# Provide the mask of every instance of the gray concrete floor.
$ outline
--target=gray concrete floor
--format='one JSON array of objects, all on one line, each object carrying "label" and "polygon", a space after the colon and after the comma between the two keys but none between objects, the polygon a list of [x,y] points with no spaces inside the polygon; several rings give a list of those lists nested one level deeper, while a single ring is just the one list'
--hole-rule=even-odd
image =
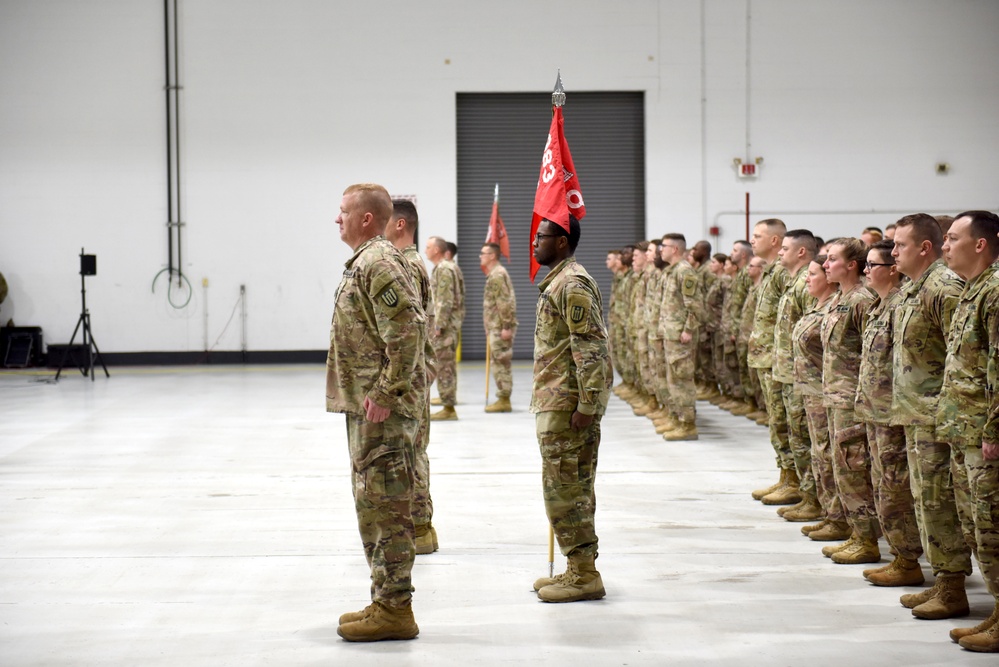
[{"label": "gray concrete floor", "polygon": [[776,478],[766,429],[701,402],[698,442],[665,443],[616,396],[604,420],[597,489],[602,574],[608,593],[603,601],[558,605],[539,602],[530,583],[547,572],[547,525],[541,501],[538,452],[528,405],[531,368],[516,365],[513,414],[484,415],[482,364],[460,365],[459,422],[434,424],[431,443],[432,487],[441,551],[417,558],[414,606],[421,633],[415,641],[361,645],[342,642],[336,634],[336,617],[367,604],[368,578],[353,515],[343,417],[323,412],[324,367],[112,368],[112,378],[85,379],[73,371],[53,385],[51,372],[0,374],[0,665],[500,665],[534,661],[550,665],[996,665],[995,656],[969,654],[948,640],[950,627],[975,624],[991,611],[991,601],[977,572],[968,582],[973,616],[963,621],[917,621],[897,601],[902,590],[872,587],[861,578],[862,566],[835,565],[798,531],[748,495]]}]

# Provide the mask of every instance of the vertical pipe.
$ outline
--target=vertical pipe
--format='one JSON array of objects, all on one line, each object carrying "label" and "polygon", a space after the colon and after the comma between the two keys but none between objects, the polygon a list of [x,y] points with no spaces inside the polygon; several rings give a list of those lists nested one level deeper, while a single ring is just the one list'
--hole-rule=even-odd
[{"label": "vertical pipe", "polygon": [[168,218],[166,225],[168,233],[168,283],[172,276],[173,270],[173,183],[172,179],[173,171],[172,152],[173,146],[171,108],[170,47],[170,39],[169,0],[164,0],[164,36],[165,90],[166,114],[166,137]]},{"label": "vertical pipe", "polygon": [[748,241],[750,238],[750,193],[747,191],[745,194],[745,224],[746,234],[745,239]]},{"label": "vertical pipe", "polygon": [[182,287],[182,219],[183,221],[181,190],[181,132],[179,102],[180,83],[179,72],[179,18],[177,4],[177,0],[174,0],[174,9],[173,13],[174,21],[174,79],[175,83],[174,102],[174,112],[175,132],[174,136],[176,155],[176,166],[177,222],[176,226],[177,246],[177,270],[178,288]]},{"label": "vertical pipe", "polygon": [[751,100],[751,4],[752,0],[746,0],[746,38],[745,75],[745,158],[748,164],[751,159],[751,140],[750,136]]},{"label": "vertical pipe", "polygon": [[708,182],[707,153],[707,138],[706,117],[707,107],[706,88],[707,84],[706,61],[706,17],[705,0],[701,0],[700,7],[700,36],[701,42],[700,47],[701,69],[700,75],[701,105],[700,111],[701,115],[701,182],[702,194],[701,198],[702,214],[702,230],[707,232]]}]

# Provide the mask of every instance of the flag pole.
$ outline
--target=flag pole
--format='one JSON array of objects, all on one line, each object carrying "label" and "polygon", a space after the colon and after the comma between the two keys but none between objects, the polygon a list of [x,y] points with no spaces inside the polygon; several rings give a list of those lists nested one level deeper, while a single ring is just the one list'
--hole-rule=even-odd
[{"label": "flag pole", "polygon": [[[566,96],[560,75],[560,69],[557,72],[557,79],[553,90],[552,97],[553,115],[555,108],[564,106],[566,100]],[[555,543],[553,526],[549,518],[548,551],[548,569],[550,578],[554,576],[554,543]]]}]

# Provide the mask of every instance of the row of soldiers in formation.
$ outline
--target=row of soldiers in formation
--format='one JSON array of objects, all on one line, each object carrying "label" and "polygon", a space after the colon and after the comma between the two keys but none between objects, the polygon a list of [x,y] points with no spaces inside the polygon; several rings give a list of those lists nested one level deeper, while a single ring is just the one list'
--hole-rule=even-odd
[{"label": "row of soldiers in formation", "polygon": [[925,555],[935,579],[933,586],[899,598],[917,619],[943,619],[970,615],[965,585],[975,555],[988,590],[998,602],[990,616],[975,626],[951,629],[951,639],[970,651],[999,653],[999,217],[987,211],[969,211],[954,217],[909,214],[884,231],[869,227],[860,238],[840,238],[825,242],[806,229],[788,231],[778,218],[757,222],[750,240],[735,242],[730,256],[710,254],[710,245],[702,240],[687,255],[682,235],[672,234],[609,252],[606,265],[614,272],[610,311],[612,361],[624,381],[613,390],[669,440],[697,439],[693,401],[699,398],[768,426],[780,476],[778,482],[751,494],[789,521],[816,522],[801,529],[812,540],[834,542],[821,550],[837,564],[880,562],[879,537],[884,536],[894,557],[889,565],[864,570],[865,579],[877,586],[918,586],[925,582],[919,559]]}]

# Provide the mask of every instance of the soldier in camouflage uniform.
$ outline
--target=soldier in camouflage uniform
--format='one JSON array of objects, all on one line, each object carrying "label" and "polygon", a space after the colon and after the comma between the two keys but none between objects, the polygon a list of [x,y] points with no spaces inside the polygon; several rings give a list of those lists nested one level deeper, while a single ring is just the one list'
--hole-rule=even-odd
[{"label": "soldier in camouflage uniform", "polygon": [[612,378],[602,314],[602,299],[597,284],[573,256],[580,237],[579,222],[570,215],[568,231],[550,220],[542,220],[533,244],[535,261],[552,269],[540,285],[535,342],[534,382],[531,409],[536,415],[536,427],[543,462],[542,475],[546,510],[561,551],[568,558],[567,571],[555,577],[538,579],[534,586],[540,599],[547,602],[567,602],[603,598],[606,592],[594,562],[598,555],[598,540],[594,523],[595,501],[594,488],[600,438],[600,422],[608,401]]},{"label": "soldier in camouflage uniform", "polygon": [[489,340],[491,363],[497,387],[497,400],[484,408],[487,413],[504,413],[513,411],[510,401],[513,381],[511,368],[513,353],[513,342],[518,324],[515,293],[508,272],[500,262],[500,247],[492,242],[483,246],[480,252],[480,265],[486,273],[483,301],[483,317],[486,334]]},{"label": "soldier in camouflage uniform", "polygon": [[799,482],[788,438],[787,416],[784,408],[782,383],[775,383],[773,379],[773,352],[775,327],[777,320],[777,309],[781,297],[789,285],[790,277],[787,271],[777,260],[786,229],[785,223],[778,219],[766,219],[755,224],[751,242],[756,256],[763,258],[767,262],[758,291],[752,332],[749,342],[747,360],[749,366],[755,369],[759,378],[768,417],[771,443],[774,449],[777,466],[780,471],[779,480],[771,486],[753,491],[752,498],[759,500],[780,490],[779,498],[782,504],[792,504],[800,501]]},{"label": "soldier in camouflage uniform", "polygon": [[[806,230],[791,230],[783,237],[779,260],[790,277],[789,286],[779,301],[774,336],[773,365],[772,374],[775,387],[779,384],[788,426],[788,438],[799,483],[797,492],[790,485],[780,488],[760,500],[765,504],[786,505],[777,512],[788,521],[813,521],[823,514],[818,502],[811,462],[811,443],[803,397],[794,387],[794,369],[792,335],[794,325],[813,305],[814,299],[808,292],[806,282],[808,266],[815,255],[817,247],[814,235]],[[797,504],[787,507],[785,498],[787,494],[801,496]]]},{"label": "soldier in camouflage uniform", "polygon": [[646,416],[652,420],[658,434],[662,434],[672,426],[668,406],[669,396],[665,380],[665,371],[666,363],[664,342],[658,324],[661,317],[664,284],[666,280],[666,270],[668,266],[662,258],[660,250],[661,241],[657,239],[649,242],[649,262],[654,268],[654,273],[649,285],[647,294],[645,319],[648,323],[649,351],[648,364],[651,371],[652,383],[652,391],[659,408]]},{"label": "soldier in camouflage uniform", "polygon": [[968,211],[957,216],[946,233],[943,252],[949,267],[967,283],[957,306],[949,334],[943,384],[938,404],[937,427],[940,435],[952,443],[954,456],[962,458],[964,466],[957,471],[967,476],[966,486],[970,494],[970,513],[961,517],[976,547],[981,572],[994,603],[990,617],[975,627],[953,629],[949,635],[964,648],[979,652],[999,652],[999,447],[994,433],[985,433],[987,422],[996,404],[995,365],[999,343],[999,275],[995,262],[999,254],[999,216],[987,211]]},{"label": "soldier in camouflage uniform", "polygon": [[731,389],[726,371],[724,354],[725,336],[722,330],[722,316],[732,277],[724,273],[725,263],[728,258],[723,254],[717,253],[708,261],[708,269],[715,279],[706,291],[704,304],[705,328],[710,330],[711,363],[715,373],[717,392],[707,399],[720,407],[731,394]]},{"label": "soldier in camouflage uniform", "polygon": [[[618,336],[621,326],[618,310],[618,305],[622,275],[622,268],[620,262],[620,250],[613,249],[608,251],[605,266],[612,273],[612,278],[608,310],[608,320],[607,324],[608,334],[608,348],[613,367],[620,376],[621,372],[620,354],[619,350],[620,342]],[[612,391],[617,394],[623,386],[623,383],[613,387]]]},{"label": "soldier in camouflage uniform", "polygon": [[364,610],[341,615],[338,634],[348,641],[370,641],[413,638],[420,632],[413,616],[411,573],[415,556],[413,510],[415,444],[426,401],[425,379],[427,374],[424,357],[426,319],[405,258],[382,234],[393,212],[392,201],[383,187],[364,183],[346,188],[337,218],[341,239],[353,250],[336,293],[327,364],[326,411],[346,413],[347,434],[359,531],[371,572],[371,604]]},{"label": "soldier in camouflage uniform", "polygon": [[[695,356],[695,383],[697,387],[697,400],[711,401],[719,396],[718,381],[713,359],[713,340],[714,328],[705,323],[700,329]],[[691,252],[694,262],[690,262],[698,274],[702,317],[709,319],[706,312],[708,295],[719,278],[710,268],[712,245],[706,240],[700,240],[694,244]]]},{"label": "soldier in camouflage uniform", "polygon": [[863,333],[863,345],[855,407],[856,417],[865,422],[870,449],[875,501],[878,517],[888,543],[895,558],[888,566],[863,571],[866,579],[879,586],[907,586],[923,584],[924,577],[918,561],[922,551],[915,515],[906,450],[904,428],[890,425],[893,378],[893,313],[901,301],[900,276],[891,254],[893,241],[878,242],[868,250],[866,267],[867,287],[878,294],[867,316]]},{"label": "soldier in camouflage uniform", "polygon": [[446,257],[447,242],[438,237],[429,237],[424,253],[434,265],[431,280],[435,310],[435,326],[432,342],[437,357],[438,373],[436,380],[441,404],[445,407],[440,411],[431,415],[431,421],[443,421],[454,420],[458,418],[454,407],[457,401],[456,353],[464,312],[462,286],[457,272],[455,263]]},{"label": "soldier in camouflage uniform", "polygon": [[424,412],[421,418],[415,446],[415,482],[412,514],[415,528],[415,545],[417,555],[433,553],[439,548],[436,531],[432,524],[433,504],[430,492],[430,477],[428,449],[430,428],[429,419],[430,415],[429,396],[430,387],[436,375],[436,356],[430,341],[430,333],[434,330],[432,292],[426,267],[415,243],[418,226],[418,214],[414,204],[407,200],[394,200],[393,213],[385,230],[385,238],[404,254],[425,315],[425,328],[424,357],[427,373],[425,380],[414,378],[413,387],[422,386],[426,397]]},{"label": "soldier in camouflage uniform", "polygon": [[721,406],[735,415],[747,415],[757,409],[755,402],[750,396],[752,392],[744,385],[748,380],[748,368],[745,353],[740,354],[737,342],[743,310],[752,281],[748,274],[748,263],[753,256],[752,245],[747,241],[736,241],[733,246],[730,257],[733,264],[737,267],[728,292],[722,316],[722,327],[727,336],[724,349],[727,383],[730,388],[729,401]]},{"label": "soldier in camouflage uniform", "polygon": [[753,256],[749,261],[746,268],[750,282],[743,308],[739,314],[736,344],[740,362],[741,382],[748,401],[751,396],[754,412],[749,412],[744,416],[755,421],[761,413],[765,419],[766,413],[759,410],[758,406],[764,406],[762,391],[756,370],[741,362],[747,358],[749,339],[752,333],[758,293],[763,273],[766,267],[766,261],[762,258]]},{"label": "soldier in camouflage uniform", "polygon": [[632,269],[634,246],[628,245],[620,250],[621,276],[619,298],[615,299],[617,319],[620,323],[620,330],[617,334],[620,338],[620,344],[616,345],[620,364],[620,372],[624,386],[617,392],[618,396],[625,400],[632,399],[639,391],[637,378],[638,374],[634,352],[630,339],[629,322],[632,294],[637,278],[636,274]]},{"label": "soldier in camouflage uniform", "polygon": [[878,562],[880,558],[878,542],[881,532],[875,504],[866,426],[856,418],[855,406],[863,339],[863,323],[874,299],[873,295],[863,284],[861,277],[862,267],[866,260],[866,247],[861,240],[854,238],[837,239],[829,248],[825,265],[827,279],[840,285],[822,325],[823,359],[823,403],[827,409],[836,486],[852,532],[850,538],[844,543],[823,548],[823,554],[842,564]]},{"label": "soldier in camouflage uniform", "polygon": [[648,241],[640,241],[634,246],[632,270],[636,273],[636,282],[633,290],[628,322],[628,326],[631,338],[630,342],[636,361],[636,383],[637,393],[630,401],[635,415],[642,416],[659,409],[654,397],[650,392],[652,370],[648,365],[648,324],[645,319],[645,310],[646,298],[654,267],[648,262]]},{"label": "soldier in camouflage uniform", "polygon": [[904,426],[911,484],[923,550],[935,576],[934,586],[919,593],[900,596],[900,602],[920,618],[937,619],[966,615],[969,610],[964,580],[972,571],[970,550],[962,535],[955,491],[951,445],[938,435],[935,422],[946,357],[946,338],[956,306],[964,286],[960,278],[946,267],[940,257],[943,240],[938,221],[926,214],[913,214],[900,219],[896,224],[892,255],[900,272],[911,280],[902,287],[902,300],[893,317],[893,362],[894,368],[891,424]]},{"label": "soldier in camouflage uniform", "polygon": [[819,255],[808,264],[806,283],[809,294],[815,301],[815,305],[805,312],[795,325],[792,332],[794,361],[794,383],[803,400],[811,445],[811,463],[817,497],[824,516],[821,522],[803,527],[801,532],[815,541],[843,540],[852,534],[836,487],[827,411],[823,404],[822,368],[823,360],[822,324],[837,289],[837,284],[828,282],[823,265],[827,256]]},{"label": "soldier in camouflage uniform", "polygon": [[696,411],[695,359],[701,319],[702,297],[699,280],[696,271],[684,258],[686,243],[683,234],[670,233],[663,236],[660,248],[661,257],[669,266],[669,272],[664,278],[659,326],[662,339],[664,343],[666,382],[670,402],[668,408],[676,426],[663,432],[663,438],[667,441],[697,440]]}]

